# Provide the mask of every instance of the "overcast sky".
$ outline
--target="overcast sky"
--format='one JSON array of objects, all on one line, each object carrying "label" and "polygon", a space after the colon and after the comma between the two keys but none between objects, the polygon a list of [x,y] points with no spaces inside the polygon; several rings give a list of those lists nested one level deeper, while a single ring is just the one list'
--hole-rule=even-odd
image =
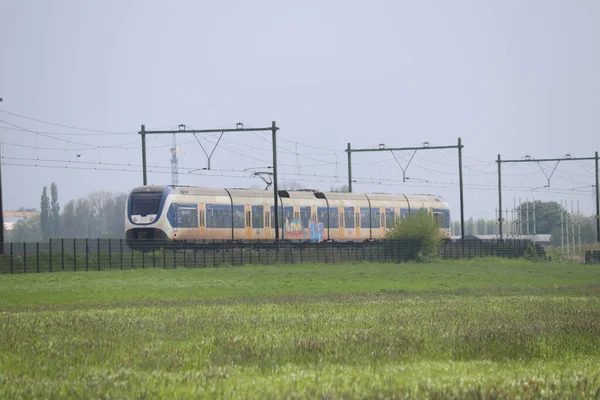
[{"label": "overcast sky", "polygon": [[[0,34],[2,47],[0,94],[4,210],[39,206],[41,186],[57,182],[62,204],[95,190],[125,192],[142,183],[139,129],[176,128],[180,124],[199,129],[236,126],[263,127],[277,120],[279,183],[297,182],[308,188],[327,190],[347,182],[347,142],[358,148],[456,144],[462,137],[466,216],[493,218],[497,204],[497,154],[506,159],[565,157],[593,157],[600,145],[600,2],[595,0],[401,1],[158,1],[0,0]],[[456,220],[459,215],[458,159],[456,150],[418,151],[408,166],[413,152],[354,153],[353,158],[354,192],[437,193],[449,202]],[[179,134],[179,184],[215,187],[265,186],[252,172],[272,166],[270,133],[225,133],[211,160],[212,171],[189,172],[207,166],[207,159],[193,135]],[[582,212],[594,213],[594,162],[561,162],[552,175],[555,163],[503,164],[504,205],[512,206],[514,200],[530,198],[580,203]],[[170,184],[170,136],[148,137],[149,184]],[[197,137],[209,154],[219,135],[202,135]]]}]

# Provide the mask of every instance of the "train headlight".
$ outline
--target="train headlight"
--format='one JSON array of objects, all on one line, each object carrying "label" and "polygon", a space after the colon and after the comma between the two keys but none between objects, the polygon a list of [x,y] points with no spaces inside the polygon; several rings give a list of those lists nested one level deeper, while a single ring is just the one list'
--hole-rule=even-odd
[{"label": "train headlight", "polygon": [[137,218],[133,218],[133,222],[137,222]]},{"label": "train headlight", "polygon": [[150,220],[150,222],[154,222],[154,217],[151,217]]}]

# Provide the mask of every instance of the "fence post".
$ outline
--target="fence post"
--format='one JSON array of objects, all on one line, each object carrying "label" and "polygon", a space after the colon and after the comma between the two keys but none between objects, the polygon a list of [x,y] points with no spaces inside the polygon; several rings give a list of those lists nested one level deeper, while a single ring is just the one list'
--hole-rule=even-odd
[{"label": "fence post", "polygon": [[23,243],[24,262],[24,273],[27,273],[27,257],[26,242]]},{"label": "fence post", "polygon": [[14,265],[13,248],[13,244],[11,241],[10,246],[10,273],[13,274],[14,272]]},{"label": "fence post", "polygon": [[133,269],[134,269],[134,252],[133,248],[130,248],[131,252],[130,255],[131,255],[130,259],[131,263],[130,268]]},{"label": "fence post", "polygon": [[97,264],[97,270],[100,271],[100,252],[100,243],[101,241],[99,237],[97,240],[97,259],[98,257]]},{"label": "fence post", "polygon": [[163,259],[163,269],[166,269],[166,249],[163,245],[162,251]]},{"label": "fence post", "polygon": [[74,271],[77,271],[77,263],[76,246],[76,240],[74,237],[73,242],[73,251],[74,267]]},{"label": "fence post", "polygon": [[109,271],[112,267],[112,247],[111,242],[112,244],[112,240],[110,237],[108,240],[108,248],[109,266]]},{"label": "fence post", "polygon": [[36,242],[36,272],[39,273],[40,271],[40,265],[39,248],[39,242]]},{"label": "fence post", "polygon": [[155,268],[156,268],[156,248],[157,247],[153,246],[152,251],[152,267]]},{"label": "fence post", "polygon": [[64,270],[64,238],[61,238],[61,266],[63,272]]},{"label": "fence post", "polygon": [[53,272],[52,253],[52,240],[53,239],[49,238],[49,268],[50,272]]},{"label": "fence post", "polygon": [[89,269],[89,247],[88,238],[86,238],[85,241],[85,259],[86,265],[85,270],[88,271]]},{"label": "fence post", "polygon": [[120,251],[120,268],[122,271],[123,267],[123,239],[121,238],[119,239]]}]

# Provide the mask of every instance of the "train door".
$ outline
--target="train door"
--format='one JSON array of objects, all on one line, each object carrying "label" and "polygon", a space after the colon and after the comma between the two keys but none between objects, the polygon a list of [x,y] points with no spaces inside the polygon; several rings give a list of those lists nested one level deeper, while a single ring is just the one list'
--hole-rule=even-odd
[{"label": "train door", "polygon": [[345,233],[344,229],[345,225],[344,216],[344,208],[343,206],[340,206],[336,207],[338,210],[338,218],[339,222],[338,223],[339,227],[338,234],[337,233],[338,240],[340,240],[345,238]]},{"label": "train door", "polygon": [[387,233],[386,218],[386,209],[384,208],[380,208],[380,230],[379,235],[380,239],[385,237]]},{"label": "train door", "polygon": [[246,240],[250,240],[253,238],[252,231],[251,209],[251,205],[245,205],[244,212],[245,210],[245,238]]},{"label": "train door", "polygon": [[206,238],[206,222],[205,209],[205,205],[199,202],[198,206],[199,220],[198,229],[198,233],[197,238],[201,240]]}]

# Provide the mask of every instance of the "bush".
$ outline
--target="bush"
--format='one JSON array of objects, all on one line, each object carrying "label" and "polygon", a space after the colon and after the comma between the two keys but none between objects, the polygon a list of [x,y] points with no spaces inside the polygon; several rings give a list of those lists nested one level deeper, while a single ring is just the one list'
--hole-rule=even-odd
[{"label": "bush", "polygon": [[437,256],[442,242],[442,237],[440,229],[435,220],[424,210],[417,213],[413,213],[404,218],[400,219],[386,235],[386,239],[410,239],[417,242],[419,258],[425,260],[439,257]]}]

